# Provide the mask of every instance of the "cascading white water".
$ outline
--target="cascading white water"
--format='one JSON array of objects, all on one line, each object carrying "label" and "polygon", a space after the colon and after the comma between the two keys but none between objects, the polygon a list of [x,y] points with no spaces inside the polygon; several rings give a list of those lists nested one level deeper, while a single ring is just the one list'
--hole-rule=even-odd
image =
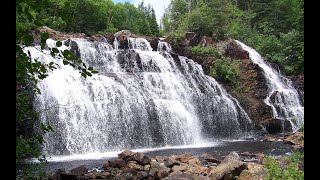
[{"label": "cascading white water", "polygon": [[169,43],[162,41],[160,41],[159,40],[158,45],[157,51],[165,51],[169,53],[172,52],[172,49],[170,45],[171,44],[167,44]]},{"label": "cascading white water", "polygon": [[241,42],[236,40],[239,46],[240,45],[242,49],[248,51],[250,59],[256,64],[261,67],[268,82],[268,95],[264,102],[268,105],[272,107],[273,114],[273,118],[285,120],[289,120],[291,124],[294,132],[299,129],[300,125],[304,123],[304,108],[301,104],[297,90],[293,86],[291,80],[283,76],[264,61],[260,54],[250,47]]},{"label": "cascading white water", "polygon": [[[97,152],[119,151],[125,148],[147,148],[197,144],[208,138],[238,138],[250,129],[251,121],[235,99],[230,96],[214,79],[204,74],[201,66],[188,58],[168,53],[171,51],[167,43],[159,42],[161,48],[157,48],[161,51],[152,51],[149,42],[141,38],[128,38],[129,49],[119,49],[118,41],[113,42],[114,47],[105,42],[91,42],[84,39],[73,39],[64,41],[64,45],[58,49],[69,49],[80,57],[87,65],[95,68],[99,73],[85,79],[81,76],[79,72],[68,65],[63,65],[60,59],[53,58],[48,51],[40,52],[34,47],[26,47],[25,51],[30,51],[31,56],[45,62],[55,61],[61,67],[51,72],[49,76],[37,84],[42,93],[35,98],[35,108],[42,112],[39,116],[43,122],[48,122],[53,125],[55,131],[45,135],[45,144],[42,150],[48,155],[83,154]],[[49,46],[56,42],[48,38],[47,42]]]}]

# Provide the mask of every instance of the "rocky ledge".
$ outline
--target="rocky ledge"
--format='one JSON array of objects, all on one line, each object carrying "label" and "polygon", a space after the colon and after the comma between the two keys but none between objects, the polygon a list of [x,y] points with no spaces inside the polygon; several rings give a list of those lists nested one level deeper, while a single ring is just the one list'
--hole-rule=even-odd
[{"label": "rocky ledge", "polygon": [[[132,180],[141,179],[154,180],[152,179],[181,180],[218,180],[222,179],[227,180],[235,179],[236,176],[242,180],[250,178],[263,179],[266,177],[266,172],[263,168],[263,165],[251,162],[247,163],[240,160],[240,156],[236,152],[232,152],[222,160],[216,158],[208,154],[202,154],[199,158],[195,157],[190,154],[175,155],[169,156],[158,156],[150,158],[139,152],[133,152],[129,150],[125,150],[119,154],[115,159],[106,161],[102,168],[104,170],[89,170],[83,165],[66,172],[60,169],[48,179],[55,180],[106,179]],[[247,156],[249,154],[244,153],[243,156]],[[262,156],[256,155],[261,158]]]}]

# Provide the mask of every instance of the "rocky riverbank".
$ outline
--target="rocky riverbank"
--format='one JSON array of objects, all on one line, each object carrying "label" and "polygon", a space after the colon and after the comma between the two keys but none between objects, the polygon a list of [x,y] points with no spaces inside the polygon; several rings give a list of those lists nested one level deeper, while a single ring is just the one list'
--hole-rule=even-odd
[{"label": "rocky riverbank", "polygon": [[[100,168],[90,169],[83,165],[67,171],[60,169],[55,172],[49,179],[54,180],[83,179],[163,179],[176,180],[180,179],[189,180],[198,179],[205,180],[220,179],[229,180],[237,178],[242,180],[246,179],[266,179],[267,175],[267,170],[265,166],[265,158],[268,156],[258,151],[254,153],[239,151],[238,152],[233,151],[225,156],[220,156],[204,153],[198,156],[192,155],[188,153],[164,156],[148,156],[140,152],[135,152],[128,150],[126,150],[118,154],[116,158],[110,159],[101,164]],[[267,143],[283,141],[283,142],[292,146],[296,151],[303,151],[304,147],[304,132],[295,132],[295,133],[272,135],[266,135],[259,138],[256,140]]]},{"label": "rocky riverbank", "polygon": [[[207,154],[202,154],[199,158],[195,157],[190,154],[186,154],[167,156],[156,156],[151,158],[146,156],[140,152],[133,152],[129,150],[126,150],[120,153],[116,159],[106,161],[102,171],[96,170],[89,170],[83,165],[66,172],[60,169],[52,176],[48,179],[56,180],[60,179],[64,180],[71,179],[144,179],[152,180],[150,179],[163,179],[174,180],[183,179],[187,180],[200,179],[204,180],[208,179],[233,179],[237,176],[241,179],[246,179],[249,177],[258,176],[262,178],[265,177],[266,173],[261,164],[252,162],[246,163],[240,160],[240,156],[236,152],[232,152],[222,160]],[[255,156],[263,159],[263,155],[248,154],[244,153],[243,156]]]}]

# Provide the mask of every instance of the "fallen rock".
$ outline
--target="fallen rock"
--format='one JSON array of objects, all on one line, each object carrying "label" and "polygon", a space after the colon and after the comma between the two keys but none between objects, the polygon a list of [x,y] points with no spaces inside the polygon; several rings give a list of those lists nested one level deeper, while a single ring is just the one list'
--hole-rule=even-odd
[{"label": "fallen rock", "polygon": [[118,154],[118,158],[121,159],[122,159],[127,162],[130,161],[132,161],[132,157],[135,153],[133,151],[129,150],[126,149],[126,150]]},{"label": "fallen rock", "polygon": [[113,160],[108,162],[109,166],[112,167],[117,168],[121,168],[125,166],[126,164],[126,162],[122,159],[118,159],[120,158]]},{"label": "fallen rock", "polygon": [[171,168],[174,172],[177,171],[185,171],[187,169],[187,165],[175,165]]},{"label": "fallen rock", "polygon": [[132,158],[133,160],[138,162],[139,164],[144,165],[149,164],[151,160],[149,160],[151,159],[143,154],[143,153],[138,152],[136,153],[132,156]]},{"label": "fallen rock", "polygon": [[[210,175],[209,173],[210,179],[214,179],[218,180],[223,178],[226,174],[230,174],[234,172],[232,171],[241,171],[241,170],[246,168],[247,167],[243,166],[244,163],[240,161],[240,159],[239,155],[235,152],[231,152],[228,156],[226,156],[224,160],[212,171]],[[235,175],[237,174],[233,174],[231,175]],[[239,172],[240,173],[236,175],[238,175],[241,173]]]},{"label": "fallen rock", "polygon": [[167,157],[165,160],[164,166],[165,165],[167,167],[171,168],[175,165],[180,165],[180,163],[171,157]]},{"label": "fallen rock", "polygon": [[127,161],[127,166],[130,168],[137,170],[142,171],[144,170],[144,166],[137,164],[137,162],[135,161],[129,161],[128,163]]},{"label": "fallen rock", "polygon": [[84,176],[89,178],[90,179],[96,179],[97,176],[93,173],[86,173],[88,174],[84,174]]},{"label": "fallen rock", "polygon": [[192,155],[190,154],[181,154],[183,155],[179,155],[177,158],[177,160],[183,163],[187,163],[192,157]]},{"label": "fallen rock", "polygon": [[148,173],[144,171],[141,171],[137,172],[137,178],[140,179],[146,179],[148,177]]},{"label": "fallen rock", "polygon": [[82,165],[80,166],[70,170],[71,173],[78,175],[83,175],[87,173],[88,171],[88,170],[85,165]]},{"label": "fallen rock", "polygon": [[60,173],[60,176],[62,180],[78,180],[78,175],[70,173]]}]

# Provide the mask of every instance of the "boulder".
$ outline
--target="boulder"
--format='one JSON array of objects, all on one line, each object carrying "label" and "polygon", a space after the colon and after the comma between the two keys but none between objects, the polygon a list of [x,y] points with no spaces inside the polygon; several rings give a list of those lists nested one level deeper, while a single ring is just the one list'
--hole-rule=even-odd
[{"label": "boulder", "polygon": [[112,179],[112,177],[113,177],[111,173],[107,172],[98,173],[96,172],[93,174],[97,177],[94,179]]},{"label": "boulder", "polygon": [[122,174],[127,173],[129,173],[133,175],[137,175],[137,171],[135,169],[131,168],[126,168],[126,167],[122,169]]},{"label": "boulder", "polygon": [[84,176],[89,178],[90,179],[96,179],[97,176],[93,173],[86,173],[88,174],[84,174]]},{"label": "boulder", "polygon": [[167,167],[171,168],[175,165],[180,165],[180,163],[173,158],[171,157],[167,157],[165,160],[164,166],[165,165]]},{"label": "boulder", "polygon": [[[210,173],[212,174],[209,174],[210,178],[210,179],[214,179],[218,180],[223,178],[226,175],[230,176],[228,175],[232,174],[232,176],[236,176],[240,174],[241,171],[242,170],[246,168],[244,165],[244,163],[240,161],[240,159],[239,155],[235,152],[231,152],[228,156],[226,156],[224,160],[212,171]],[[237,173],[233,173],[235,170]],[[239,174],[237,174],[238,172]]]},{"label": "boulder", "polygon": [[138,162],[139,164],[144,165],[149,164],[151,160],[150,159],[150,158],[146,156],[142,153],[140,152],[136,152],[138,153],[135,153],[132,157],[133,160]]},{"label": "boulder", "polygon": [[265,127],[268,133],[273,134],[288,132],[291,132],[292,130],[292,126],[289,120],[285,120],[272,118],[269,122],[265,124]]},{"label": "boulder", "polygon": [[140,179],[146,179],[148,177],[148,173],[144,171],[138,171],[137,174],[137,178]]},{"label": "boulder", "polygon": [[155,180],[156,179],[159,179],[167,177],[169,174],[168,172],[163,169],[160,169],[156,171],[153,176]]},{"label": "boulder", "polygon": [[192,155],[190,154],[181,154],[183,155],[179,155],[177,158],[177,160],[183,163],[187,163],[192,157]]},{"label": "boulder", "polygon": [[135,161],[129,161],[128,163],[127,161],[127,166],[130,168],[137,170],[142,171],[144,170],[144,166],[137,164],[137,162]]},{"label": "boulder", "polygon": [[155,156],[156,161],[160,163],[164,163],[166,158],[165,156]]},{"label": "boulder", "polygon": [[119,44],[118,48],[123,49],[129,49],[128,39],[127,41],[127,39],[132,36],[132,33],[128,30],[122,30],[114,34],[115,40],[116,38]]},{"label": "boulder", "polygon": [[118,154],[118,158],[121,159],[122,159],[127,162],[130,161],[134,160],[133,159],[132,156],[136,153],[130,150],[126,149],[126,150]]},{"label": "boulder", "polygon": [[82,165],[80,166],[70,170],[71,173],[78,175],[83,175],[87,173],[88,171],[88,170],[85,165]]},{"label": "boulder", "polygon": [[239,59],[249,59],[249,54],[248,52],[244,50],[239,46],[237,44],[235,41],[230,41],[227,45],[226,49],[225,50],[225,54],[230,57],[232,58]]},{"label": "boulder", "polygon": [[171,168],[174,172],[177,171],[184,171],[188,168],[187,165],[175,165]]},{"label": "boulder", "polygon": [[118,168],[122,168],[122,167],[126,166],[126,162],[122,159],[118,158],[114,160],[108,162],[110,167]]},{"label": "boulder", "polygon": [[79,178],[78,179],[79,176],[75,174],[71,173],[60,173],[60,176],[62,180],[78,180]]},{"label": "boulder", "polygon": [[149,41],[151,48],[152,46],[153,51],[157,51],[159,40],[159,38],[153,38],[151,39],[146,39]]},{"label": "boulder", "polygon": [[119,38],[121,36],[125,36],[129,37],[133,34],[128,30],[123,30],[116,32],[114,35],[115,38]]}]

